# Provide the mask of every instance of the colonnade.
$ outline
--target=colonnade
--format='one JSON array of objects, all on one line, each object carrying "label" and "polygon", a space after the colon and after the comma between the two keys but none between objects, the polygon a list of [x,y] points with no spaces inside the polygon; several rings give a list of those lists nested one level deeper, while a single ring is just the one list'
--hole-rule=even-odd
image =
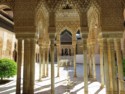
[{"label": "colonnade", "polygon": [[[36,39],[34,38],[19,38],[18,41],[18,62],[17,75],[17,79],[16,90],[16,94],[21,94],[21,79],[22,81],[21,72],[21,66],[23,63],[23,94],[29,94],[27,93],[34,94],[34,88],[35,72],[35,51]],[[24,46],[24,56],[23,55],[23,44]],[[24,58],[24,62],[23,60],[23,56]]]},{"label": "colonnade", "polygon": [[[122,57],[121,54],[121,39],[119,38],[103,38],[99,40],[100,52],[100,68],[101,86],[103,89],[105,83],[106,86],[106,94],[123,94],[125,93],[123,79]],[[35,51],[36,39],[30,38],[32,39],[20,39],[22,38],[18,39],[18,62],[17,79],[16,94],[20,94],[21,87],[21,67],[23,60],[23,44],[24,46],[24,63],[23,88],[23,92],[24,94],[28,94],[30,91],[30,94],[33,94],[34,90],[35,66]],[[84,86],[85,94],[89,93],[88,92],[88,82],[89,78],[96,80],[95,55],[94,51],[94,46],[92,45],[87,44],[87,39],[83,39],[83,53],[84,61],[83,59],[84,69],[84,78],[85,88]],[[41,69],[40,72],[39,80],[42,80],[42,77],[44,77],[48,76],[48,61],[49,63],[48,57],[49,51],[49,47],[50,46],[40,45],[40,55],[41,59],[40,68]],[[51,94],[54,94],[54,53],[54,49],[55,45],[54,44],[54,40],[51,40],[50,48],[51,62]],[[88,53],[89,62],[89,66],[88,68],[87,59],[87,55]],[[115,61],[115,54],[116,52],[117,61]],[[74,77],[76,77],[76,71],[74,71]],[[59,76],[59,70],[58,68],[57,76]],[[76,70],[75,64],[74,62],[74,70]],[[118,79],[118,85],[117,82],[117,77]],[[58,45],[57,48],[59,48]],[[59,56],[59,51],[58,54]],[[59,57],[58,58],[59,60]]]},{"label": "colonnade", "polygon": [[[99,39],[100,55],[100,72],[101,84],[101,88],[104,88],[104,85],[106,85],[106,94],[124,94],[125,92],[124,88],[123,75],[122,57],[121,54],[121,38],[102,38],[100,39]],[[94,73],[95,72],[97,71],[93,69],[95,69],[94,66],[92,68],[92,63],[94,59],[92,58],[95,58],[91,56],[95,55],[91,50],[95,49],[89,45],[91,44],[86,44],[88,45],[87,47],[89,59],[89,65],[88,65],[85,63],[86,59],[84,62],[84,76],[85,90],[85,94],[88,94],[88,78],[91,78],[95,80],[96,76],[94,78],[94,75],[96,74],[92,73],[92,69]],[[84,42],[83,50],[85,53],[84,49],[85,47],[85,43]],[[84,52],[84,54],[84,59],[86,56]],[[116,61],[115,58],[115,52],[116,54]],[[89,70],[88,74],[86,74],[88,70]],[[88,67],[89,67],[89,69],[85,68]]]},{"label": "colonnade", "polygon": [[49,45],[45,44],[39,44],[40,48],[40,56],[39,69],[39,80],[42,80],[42,78],[48,77],[49,71],[48,65],[49,63]]}]

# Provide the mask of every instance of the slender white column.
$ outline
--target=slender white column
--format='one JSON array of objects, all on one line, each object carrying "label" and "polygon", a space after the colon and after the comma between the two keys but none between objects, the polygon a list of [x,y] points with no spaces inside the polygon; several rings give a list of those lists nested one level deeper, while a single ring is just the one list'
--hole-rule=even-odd
[{"label": "slender white column", "polygon": [[119,85],[119,94],[125,94],[124,84],[123,79],[123,67],[122,63],[121,50],[121,40],[119,39],[115,39],[115,41],[116,53],[117,59],[118,71]]},{"label": "slender white column", "polygon": [[42,60],[43,64],[43,75],[42,76],[44,79],[45,75],[45,47],[43,47],[43,52],[42,50],[43,54],[43,60],[42,58],[43,62]]},{"label": "slender white column", "polygon": [[101,83],[101,87],[104,87],[104,63],[103,60],[104,62],[103,55],[103,41],[100,41],[100,71]]},{"label": "slender white column", "polygon": [[111,78],[110,76],[111,80],[109,80],[113,82],[111,84],[113,85],[111,85],[113,89],[113,94],[118,94],[118,90],[117,81],[117,77],[116,79],[117,75],[116,68],[115,59],[115,55],[114,50],[115,52],[114,45],[114,40],[112,39],[109,40],[110,46],[110,50],[109,48],[111,57],[110,60],[111,58],[111,66],[110,66],[112,74],[112,76]]},{"label": "slender white column", "polygon": [[88,52],[89,50],[88,54],[89,66],[89,78],[92,79],[93,77],[92,71],[93,73],[92,68],[93,70],[92,65],[91,55],[91,51],[90,51],[91,49],[88,44],[88,50],[89,48]]},{"label": "slender white column", "polygon": [[54,83],[55,85],[54,76],[55,78],[54,73],[54,40],[51,40],[50,51],[51,49],[51,94],[55,94],[55,92],[54,87],[55,89]]},{"label": "slender white column", "polygon": [[43,73],[42,70],[43,72],[42,68],[43,70],[42,66],[42,62],[43,58],[42,60],[43,55],[42,50],[42,46],[40,44],[40,56],[39,69],[39,79],[41,82],[42,79],[42,75]]},{"label": "slender white column", "polygon": [[77,77],[76,66],[76,45],[72,45],[75,47],[73,47],[74,51],[74,77]]},{"label": "slender white column", "polygon": [[30,39],[30,50],[31,50],[30,54],[31,52],[30,57],[30,79],[29,90],[30,88],[29,92],[30,90],[29,94],[34,94],[34,89],[35,75],[35,62],[36,60],[35,55],[36,57],[35,53],[36,43],[36,39]]},{"label": "slender white column", "polygon": [[59,69],[60,67],[60,62],[59,64],[60,58],[60,49],[58,44],[57,49],[57,63],[58,67],[57,72],[57,77],[61,76],[60,75]]},{"label": "slender white column", "polygon": [[22,50],[23,50],[22,45],[22,39],[18,39],[18,53],[17,66],[17,77],[16,90],[16,94],[21,94],[21,65],[23,61],[23,57]]},{"label": "slender white column", "polygon": [[93,71],[94,75],[93,76],[95,81],[96,79],[96,69],[95,56],[95,48],[93,44],[92,49],[92,57],[93,67]]},{"label": "slender white column", "polygon": [[31,52],[30,54],[30,39],[25,39],[24,42],[24,69],[23,74],[24,72],[23,81],[23,94],[29,94],[30,91],[29,90],[30,86],[29,88],[30,81],[29,78],[30,80],[30,58],[31,60],[30,56]]},{"label": "slender white column", "polygon": [[87,58],[87,43],[85,42],[87,42],[84,38],[83,41],[83,55],[84,63],[83,61],[84,67],[84,94],[88,94],[88,71]]},{"label": "slender white column", "polygon": [[49,67],[48,69],[49,63],[49,48],[47,48],[46,51],[46,75],[48,78],[48,71]]},{"label": "slender white column", "polygon": [[110,78],[109,74],[109,70],[108,61],[108,52],[107,48],[108,50],[107,43],[107,39],[103,39],[103,48],[104,54],[103,52],[104,58],[104,70],[105,76],[106,90],[106,94],[111,94],[110,85],[110,81],[109,76]]}]

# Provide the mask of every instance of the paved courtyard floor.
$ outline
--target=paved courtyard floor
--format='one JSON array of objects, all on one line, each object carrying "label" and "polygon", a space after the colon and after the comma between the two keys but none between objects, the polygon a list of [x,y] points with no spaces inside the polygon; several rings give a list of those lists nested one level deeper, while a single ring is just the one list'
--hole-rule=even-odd
[{"label": "paved courtyard floor", "polygon": [[[84,83],[83,76],[84,74],[83,69],[83,65],[81,64],[77,64],[77,78],[74,78],[73,75],[73,67],[67,67],[69,68],[61,67],[60,70],[60,77],[56,77],[57,75],[57,66],[55,63],[55,94],[84,94]],[[42,81],[38,81],[39,75],[39,65],[37,62],[35,65],[36,70],[35,71],[35,92],[33,93],[38,94],[51,94],[50,91],[51,87],[50,74],[50,64],[49,67],[49,77],[45,78],[42,79]],[[88,82],[89,86],[88,85],[89,93],[87,94],[106,94],[105,92],[105,88],[100,88],[100,67],[98,64],[96,67],[97,79],[97,81],[90,81]],[[15,94],[16,86],[16,76],[12,78],[9,78],[13,80],[11,82],[6,84],[7,85],[0,85],[0,94]],[[67,79],[70,79],[71,84],[72,82],[72,87],[70,88],[68,88],[67,83],[68,83]]]}]

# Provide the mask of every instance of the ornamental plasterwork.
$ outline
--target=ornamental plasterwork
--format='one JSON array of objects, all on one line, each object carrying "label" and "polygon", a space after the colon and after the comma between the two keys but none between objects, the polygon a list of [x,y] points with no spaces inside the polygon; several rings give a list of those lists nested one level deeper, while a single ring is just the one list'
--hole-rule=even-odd
[{"label": "ornamental plasterwork", "polygon": [[43,14],[45,15],[43,15],[45,19],[48,19],[48,11],[44,4],[44,3],[39,1],[38,5],[37,3],[36,12],[36,17],[42,13]]},{"label": "ornamental plasterwork", "polygon": [[2,49],[3,43],[3,41],[1,37],[0,38],[0,49]]},{"label": "ornamental plasterwork", "polygon": [[12,9],[14,9],[14,0],[0,0],[0,5],[6,5],[10,7]]},{"label": "ornamental plasterwork", "polygon": [[66,21],[58,21],[57,20],[56,25],[57,32],[62,32],[62,30],[68,29],[72,30],[69,32],[74,33],[75,32],[76,33],[80,27],[80,22],[78,21],[68,21],[70,22]]},{"label": "ornamental plasterwork", "polygon": [[69,10],[60,10],[60,11],[56,13],[56,21],[80,21],[79,15],[77,11],[75,9],[71,9]]},{"label": "ornamental plasterwork", "polygon": [[9,50],[9,52],[12,48],[12,41],[8,39],[7,42],[7,50]]}]

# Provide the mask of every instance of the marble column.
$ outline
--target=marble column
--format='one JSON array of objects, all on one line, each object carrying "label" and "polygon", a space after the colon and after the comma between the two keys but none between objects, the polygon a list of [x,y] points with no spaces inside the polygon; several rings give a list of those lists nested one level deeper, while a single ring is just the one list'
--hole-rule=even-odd
[{"label": "marble column", "polygon": [[88,45],[88,52],[89,50],[88,54],[89,66],[89,78],[92,79],[93,77],[93,73],[92,75],[93,70],[92,72],[93,67],[92,69],[92,64],[91,53],[91,49]]},{"label": "marble column", "polygon": [[61,46],[57,45],[57,67],[58,65],[57,72],[57,77],[61,76],[60,75],[60,71],[59,73],[60,69],[59,71],[60,65],[60,48],[59,47]]},{"label": "marble column", "polygon": [[54,87],[55,84],[55,79],[54,81],[55,76],[54,71],[54,40],[51,40],[50,48],[51,54],[51,94],[55,94],[55,88],[54,90],[55,86]]},{"label": "marble column", "polygon": [[35,61],[36,55],[35,54],[36,50],[35,52],[36,46],[36,39],[31,39],[30,42],[30,50],[31,50],[30,54],[31,52],[30,57],[30,82],[29,89],[30,89],[29,92],[30,90],[29,94],[34,94],[34,89],[35,75]]},{"label": "marble column", "polygon": [[42,79],[43,70],[42,65],[43,58],[43,54],[42,50],[43,52],[42,47],[40,44],[40,56],[39,69],[39,81],[43,80]]},{"label": "marble column", "polygon": [[83,41],[83,57],[84,61],[83,59],[84,71],[84,94],[88,94],[88,71],[87,58],[87,43],[85,42],[87,42],[84,38]]},{"label": "marble column", "polygon": [[96,68],[95,55],[95,48],[93,44],[92,46],[92,56],[93,68],[93,77],[95,81],[96,79]]},{"label": "marble column", "polygon": [[103,52],[103,41],[100,41],[100,72],[101,84],[102,89],[104,86],[104,65]]},{"label": "marble column", "polygon": [[122,62],[121,49],[121,39],[115,39],[115,43],[116,53],[117,58],[118,72],[119,86],[119,94],[125,94],[124,84],[123,79],[123,67]]},{"label": "marble column", "polygon": [[30,77],[30,58],[31,60],[30,55],[31,55],[30,50],[30,39],[24,39],[24,69],[23,74],[24,72],[23,77],[23,94],[29,94],[30,90],[29,92],[30,88],[29,85],[30,83],[30,79],[29,81]]},{"label": "marble column", "polygon": [[109,57],[110,61],[109,62],[110,67],[109,65],[110,71],[110,81],[111,83],[110,82],[111,86],[110,84],[111,88],[113,94],[118,94],[117,83],[117,77],[116,79],[117,75],[116,71],[117,69],[116,70],[115,58],[115,54],[114,50],[115,52],[114,45],[114,39],[109,39],[108,41],[109,45],[108,43],[109,47],[109,50],[108,48],[110,55],[109,53],[110,57],[109,55],[110,59]]},{"label": "marble column", "polygon": [[108,50],[107,43],[107,39],[103,39],[103,49],[104,63],[104,70],[105,76],[106,90],[106,94],[112,94],[110,88],[110,77],[109,72],[108,59],[108,52],[107,48]]},{"label": "marble column", "polygon": [[73,45],[73,48],[74,52],[73,50],[74,54],[74,77],[77,77],[76,66],[76,45]]},{"label": "marble column", "polygon": [[43,45],[43,52],[42,50],[43,54],[43,58],[42,56],[43,60],[42,58],[43,62],[42,60],[43,64],[43,65],[42,68],[43,66],[42,70],[43,68],[42,73],[43,73],[42,76],[44,79],[45,75],[45,47]]},{"label": "marble column", "polygon": [[22,42],[23,40],[22,39],[18,39],[18,53],[17,57],[18,55],[17,64],[17,76],[16,89],[16,94],[21,94],[21,67],[23,60],[23,54],[22,53],[23,49],[22,46],[23,48]]},{"label": "marble column", "polygon": [[47,46],[46,51],[46,75],[48,78],[48,72],[49,60],[49,50]]}]

